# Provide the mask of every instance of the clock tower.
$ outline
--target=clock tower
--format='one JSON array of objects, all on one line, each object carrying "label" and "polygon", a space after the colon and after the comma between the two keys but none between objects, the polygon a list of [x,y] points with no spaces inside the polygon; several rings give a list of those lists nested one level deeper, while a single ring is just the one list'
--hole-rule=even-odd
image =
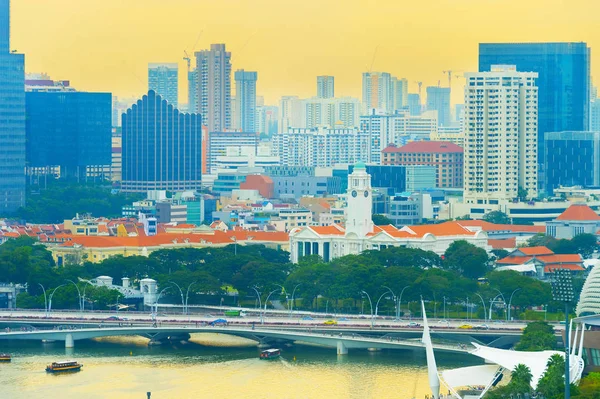
[{"label": "clock tower", "polygon": [[366,167],[364,163],[358,162],[354,167],[353,173],[349,175],[348,180],[347,203],[346,236],[353,233],[359,237],[363,237],[373,231],[372,212],[372,198],[371,177],[366,171]]}]

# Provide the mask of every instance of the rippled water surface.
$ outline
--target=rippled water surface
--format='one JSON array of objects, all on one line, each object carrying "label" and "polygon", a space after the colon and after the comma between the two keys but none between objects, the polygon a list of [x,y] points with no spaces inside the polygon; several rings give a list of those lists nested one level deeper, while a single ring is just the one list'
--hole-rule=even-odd
[{"label": "rippled water surface", "polygon": [[[259,361],[258,356],[259,350],[236,338],[219,335],[195,335],[190,344],[170,344],[148,347],[147,340],[140,338],[117,338],[98,341],[76,341],[74,349],[65,349],[62,342],[48,344],[32,341],[0,342],[0,350],[12,353],[14,362],[0,365],[0,398],[136,398],[145,399],[148,391],[152,392],[151,399],[176,398],[224,398],[231,399],[286,398],[377,399],[396,398],[400,399],[423,398],[429,393],[424,353],[405,351],[370,352],[362,350],[351,350],[346,356],[337,356],[335,349],[298,345],[291,347],[282,347],[282,358],[274,361]],[[58,375],[47,374],[44,369],[49,362],[73,358],[85,365],[80,373]],[[471,364],[472,360],[462,355],[438,355],[438,362],[442,368]]]}]

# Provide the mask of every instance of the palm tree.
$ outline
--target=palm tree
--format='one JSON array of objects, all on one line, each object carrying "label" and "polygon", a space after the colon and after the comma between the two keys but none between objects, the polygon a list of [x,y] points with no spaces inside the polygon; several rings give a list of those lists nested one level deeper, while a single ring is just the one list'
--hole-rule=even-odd
[{"label": "palm tree", "polygon": [[531,383],[533,377],[531,371],[529,367],[523,364],[518,364],[512,372],[511,375],[511,384],[518,385],[524,387],[529,387]]}]

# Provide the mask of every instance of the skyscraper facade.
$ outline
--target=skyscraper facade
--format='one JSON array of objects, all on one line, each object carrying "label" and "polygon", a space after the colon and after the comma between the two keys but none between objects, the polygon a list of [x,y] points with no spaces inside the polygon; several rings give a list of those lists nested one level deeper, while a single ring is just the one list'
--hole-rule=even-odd
[{"label": "skyscraper facade", "polygon": [[302,103],[298,96],[283,96],[281,99],[279,104],[278,133],[285,133],[291,128],[302,127]]},{"label": "skyscraper facade", "polygon": [[103,167],[111,164],[111,148],[112,126],[111,115],[112,97],[110,93],[94,93],[70,91],[63,92],[26,92],[26,133],[27,141],[26,152],[27,166],[36,168],[60,166],[61,176],[85,177],[87,167]]},{"label": "skyscraper facade", "polygon": [[198,74],[195,68],[187,72],[188,80],[188,107],[187,111],[190,113],[197,113],[197,105],[198,83],[198,79],[197,81]]},{"label": "skyscraper facade", "polygon": [[417,93],[411,93],[407,95],[408,101],[408,108],[411,116],[417,116],[421,115],[422,111],[422,105],[420,97],[421,96]]},{"label": "skyscraper facade", "polygon": [[152,90],[175,107],[178,108],[178,64],[174,63],[148,63],[148,89]]},{"label": "skyscraper facade", "polygon": [[438,126],[450,126],[451,122],[450,101],[450,88],[438,87],[426,87],[427,97],[427,111],[437,111],[438,117]]},{"label": "skyscraper facade", "polygon": [[394,95],[393,90],[392,77],[389,73],[383,72],[363,72],[362,89],[363,114],[370,114],[372,109],[387,113],[392,113],[394,109]]},{"label": "skyscraper facade", "polygon": [[147,93],[122,115],[122,190],[128,192],[145,192],[149,190],[166,190],[173,191],[192,190],[201,188],[202,148],[202,129],[201,116],[197,114],[181,113],[171,104],[153,91]]},{"label": "skyscraper facade", "polygon": [[197,102],[196,106],[198,112],[202,115],[203,121],[210,132],[217,131],[223,131],[230,128],[232,123],[231,114],[231,53],[226,51],[225,44],[212,44],[210,50],[204,50],[195,53],[196,58],[197,84],[198,93],[196,97]]},{"label": "skyscraper facade", "polygon": [[302,100],[301,123],[294,127],[305,128],[325,127],[332,128],[336,127],[341,128],[351,128],[359,126],[360,108],[360,100],[350,97],[342,97],[340,98],[313,98]]},{"label": "skyscraper facade", "polygon": [[25,168],[26,164],[25,151],[26,142],[25,123],[24,55],[10,53],[10,37],[9,33],[10,19],[10,0],[0,0],[0,116],[0,213],[12,212],[25,204]]},{"label": "skyscraper facade", "polygon": [[408,80],[404,78],[400,78],[392,77],[393,104],[394,111],[404,110],[408,105]]},{"label": "skyscraper facade", "polygon": [[539,114],[538,145],[539,163],[543,165],[544,133],[549,132],[576,131],[588,130],[590,97],[590,50],[586,43],[484,43],[479,45],[479,72],[489,71],[492,65],[515,65],[518,71],[529,72],[535,72],[539,75],[536,84],[539,89]]},{"label": "skyscraper facade", "polygon": [[317,76],[317,97],[320,98],[327,99],[335,97],[334,86],[334,76]]},{"label": "skyscraper facade", "polygon": [[236,110],[235,114],[237,119],[237,128],[244,132],[257,132],[256,119],[256,92],[257,72],[245,71],[243,69],[235,72],[236,90]]},{"label": "skyscraper facade", "polygon": [[465,73],[466,80],[465,95],[465,137],[464,160],[464,203],[499,205],[501,201],[510,201],[518,197],[521,190],[525,190],[527,198],[537,197],[537,147],[538,127],[537,122],[538,100],[538,89],[535,83],[538,74],[533,72],[518,72],[514,66],[492,66],[491,72]]}]

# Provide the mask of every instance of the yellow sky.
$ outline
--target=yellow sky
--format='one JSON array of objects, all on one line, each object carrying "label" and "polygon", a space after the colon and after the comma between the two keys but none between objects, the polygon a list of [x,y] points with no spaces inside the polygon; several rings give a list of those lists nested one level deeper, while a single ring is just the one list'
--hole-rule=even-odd
[{"label": "yellow sky", "polygon": [[[281,95],[313,96],[316,91],[316,75],[335,75],[336,95],[361,96],[361,73],[369,69],[377,47],[372,71],[386,71],[411,81],[410,91],[417,92],[415,81],[423,81],[425,85],[448,84],[442,70],[473,71],[477,70],[477,47],[480,42],[554,41],[586,41],[593,50],[600,48],[600,1],[595,0],[182,0],[12,0],[12,48],[26,54],[26,71],[45,72],[55,79],[69,79],[78,90],[109,91],[121,97],[138,96],[147,89],[147,62],[178,62],[180,66],[180,102],[187,102],[186,65],[182,58],[184,50],[191,51],[198,34],[202,32],[195,50],[207,48],[213,43],[225,43],[232,54],[232,69],[258,70],[258,94],[265,96],[267,103],[276,103]],[[455,79],[453,102],[461,102],[462,79]],[[600,67],[592,50],[592,74],[600,77]]]}]

